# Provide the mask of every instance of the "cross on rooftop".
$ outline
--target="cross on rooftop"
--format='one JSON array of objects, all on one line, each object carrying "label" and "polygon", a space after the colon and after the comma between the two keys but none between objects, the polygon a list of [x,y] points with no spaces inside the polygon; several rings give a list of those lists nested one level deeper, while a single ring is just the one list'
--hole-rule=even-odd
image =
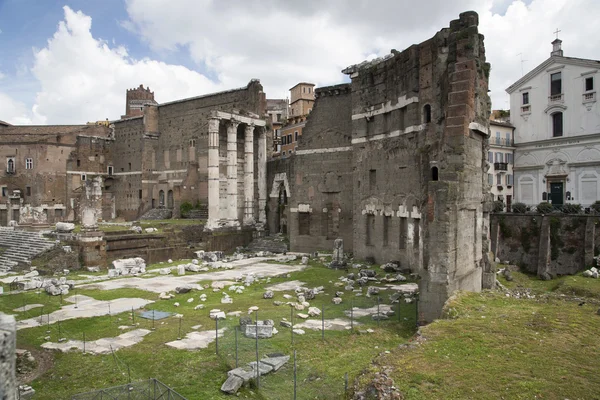
[{"label": "cross on rooftop", "polygon": [[558,34],[562,31],[557,28],[558,29],[554,32],[552,33],[556,34],[556,39],[558,39]]}]

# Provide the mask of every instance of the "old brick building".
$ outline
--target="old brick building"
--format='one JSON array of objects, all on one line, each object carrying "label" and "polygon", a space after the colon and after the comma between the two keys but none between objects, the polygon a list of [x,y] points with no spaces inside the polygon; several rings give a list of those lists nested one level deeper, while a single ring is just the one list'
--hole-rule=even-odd
[{"label": "old brick building", "polygon": [[487,94],[489,66],[486,62],[482,36],[478,32],[478,15],[469,11],[427,41],[381,58],[349,67],[343,71],[350,76],[352,83],[316,89],[315,105],[306,125],[296,154],[288,160],[274,160],[269,167],[269,210],[271,231],[289,231],[291,251],[308,251],[332,248],[334,238],[344,237],[345,249],[360,259],[371,258],[379,263],[396,259],[421,275],[420,289],[422,318],[428,321],[438,316],[446,299],[458,289],[477,291],[493,282],[488,260],[488,223],[485,193],[489,192],[485,171],[488,143],[490,102]]}]

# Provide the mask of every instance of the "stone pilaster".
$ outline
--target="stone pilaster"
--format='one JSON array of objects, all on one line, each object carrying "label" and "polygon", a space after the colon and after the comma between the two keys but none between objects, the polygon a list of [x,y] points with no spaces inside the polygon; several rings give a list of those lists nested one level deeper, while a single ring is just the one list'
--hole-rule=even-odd
[{"label": "stone pilaster", "polygon": [[258,178],[259,212],[259,222],[264,225],[266,225],[266,216],[267,188],[267,137],[265,127],[260,130],[258,141]]},{"label": "stone pilaster", "polygon": [[245,140],[244,144],[245,148],[244,183],[244,224],[249,225],[254,224],[255,220],[254,219],[254,132],[255,128],[254,125],[246,125],[245,132]]},{"label": "stone pilaster", "polygon": [[229,226],[239,226],[238,215],[238,189],[237,146],[237,129],[240,123],[232,119],[227,126],[227,218]]},{"label": "stone pilaster", "polygon": [[214,229],[218,227],[218,222],[220,218],[219,191],[220,180],[219,175],[219,128],[220,120],[216,118],[211,118],[208,123],[208,214],[207,229]]}]

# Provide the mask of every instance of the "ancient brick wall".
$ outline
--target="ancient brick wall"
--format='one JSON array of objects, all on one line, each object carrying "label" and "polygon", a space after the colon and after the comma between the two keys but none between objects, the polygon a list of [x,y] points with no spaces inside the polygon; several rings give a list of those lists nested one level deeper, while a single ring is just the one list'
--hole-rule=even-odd
[{"label": "ancient brick wall", "polygon": [[501,213],[492,215],[490,223],[491,227],[492,251],[502,262],[507,261],[520,267],[523,271],[547,278],[559,275],[574,274],[592,266],[594,255],[600,252],[600,231],[596,227],[600,219],[596,216],[553,214],[544,216],[540,214],[520,214]]}]

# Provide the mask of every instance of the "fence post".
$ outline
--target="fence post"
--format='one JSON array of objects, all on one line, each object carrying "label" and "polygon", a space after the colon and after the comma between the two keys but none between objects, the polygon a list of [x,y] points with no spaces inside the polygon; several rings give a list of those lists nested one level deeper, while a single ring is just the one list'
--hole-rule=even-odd
[{"label": "fence post", "polygon": [[294,400],[296,400],[297,392],[297,371],[296,354],[296,350],[294,350],[293,355],[294,358],[293,363],[293,373],[294,385],[293,389],[294,397],[293,395]]},{"label": "fence post", "polygon": [[51,313],[47,313],[47,329],[46,333],[50,333],[51,332],[50,329],[50,321],[49,314]]},{"label": "fence post", "polygon": [[236,368],[238,368],[238,326],[235,326],[235,364]]},{"label": "fence post", "polygon": [[321,315],[322,315],[322,340],[324,340],[324,331],[325,333],[324,324],[324,318],[325,304],[323,303]]},{"label": "fence post", "polygon": [[419,327],[419,318],[418,305],[419,299],[418,292],[415,296],[415,325],[418,330]]},{"label": "fence post", "polygon": [[86,352],[86,345],[85,330],[83,333],[83,354],[87,353]]},{"label": "fence post", "polygon": [[255,324],[256,322],[255,328],[255,332],[256,352],[256,361],[257,381],[257,389],[261,388],[260,387],[260,381],[259,360],[259,354],[258,333],[258,312],[256,309],[255,314]]},{"label": "fence post", "polygon": [[398,322],[401,322],[401,304],[402,298],[401,296],[398,300],[398,305],[397,309],[398,307],[397,313],[398,311]]},{"label": "fence post", "polygon": [[346,371],[344,378],[344,382],[345,394],[347,393],[348,389],[348,374]]},{"label": "fence post", "polygon": [[216,355],[218,355],[219,354],[218,349],[218,316],[215,315],[215,332],[216,350]]},{"label": "fence post", "polygon": [[351,326],[351,332],[353,329],[353,299],[352,297],[351,302],[350,318]]},{"label": "fence post", "polygon": [[380,298],[378,294],[377,297],[377,325],[379,328],[380,322],[380,317],[381,319],[380,310]]},{"label": "fence post", "polygon": [[181,329],[182,317],[179,317],[179,321],[178,336],[178,340],[181,340]]},{"label": "fence post", "polygon": [[131,311],[132,317],[132,325],[135,325],[135,316],[133,306]]},{"label": "fence post", "polygon": [[293,306],[290,306],[291,316],[291,341],[292,347],[294,344],[294,308]]}]

